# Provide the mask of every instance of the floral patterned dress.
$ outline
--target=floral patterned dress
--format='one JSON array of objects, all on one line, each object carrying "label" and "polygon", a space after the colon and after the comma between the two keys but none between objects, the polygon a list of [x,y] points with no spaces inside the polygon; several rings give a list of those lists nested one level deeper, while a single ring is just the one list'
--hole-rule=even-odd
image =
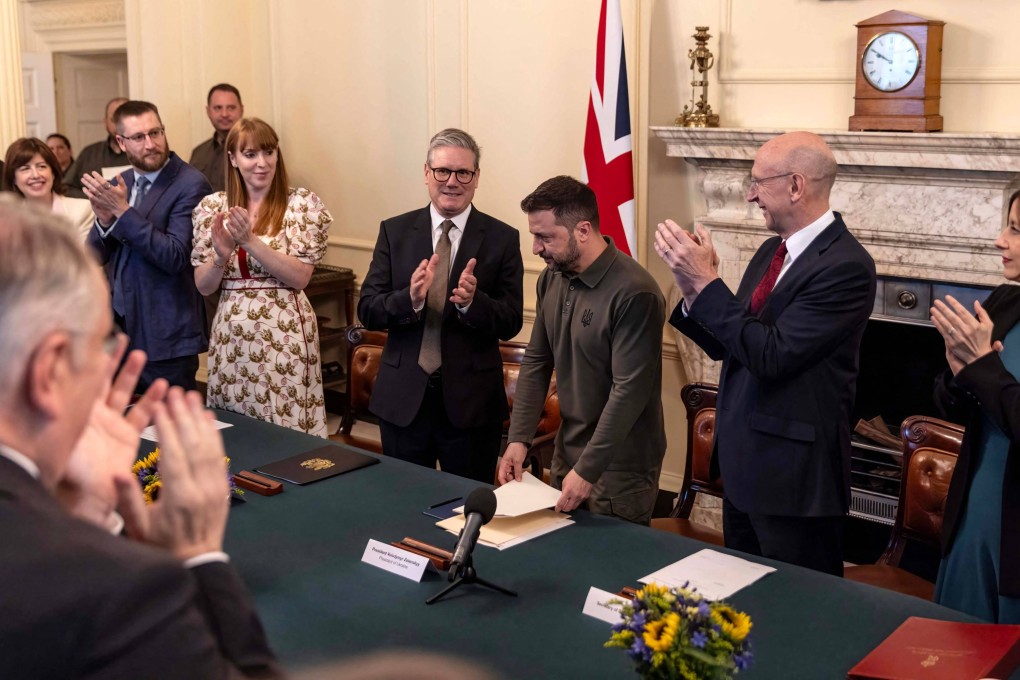
[{"label": "floral patterned dress", "polygon": [[[207,405],[232,411],[325,438],[327,433],[316,318],[310,302],[303,291],[295,291],[271,276],[265,268],[242,248],[237,248],[224,267],[219,303],[212,325],[209,347]],[[317,195],[305,189],[291,188],[282,230],[275,236],[260,236],[261,240],[274,249],[314,266],[321,260],[327,248],[327,236],[332,217]],[[227,209],[225,193],[219,192],[203,199],[193,212],[194,240],[191,262],[196,267],[214,257],[210,231],[216,214]]]}]

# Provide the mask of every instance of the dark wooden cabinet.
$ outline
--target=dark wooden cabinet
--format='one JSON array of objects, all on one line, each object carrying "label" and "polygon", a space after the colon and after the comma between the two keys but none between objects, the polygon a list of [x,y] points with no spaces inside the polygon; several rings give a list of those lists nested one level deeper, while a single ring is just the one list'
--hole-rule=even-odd
[{"label": "dark wooden cabinet", "polygon": [[347,327],[355,322],[354,296],[355,276],[352,269],[321,264],[316,266],[312,277],[305,291],[318,319],[320,361],[323,369],[324,398],[327,412],[338,415],[343,413],[346,400],[346,377],[348,368],[346,364],[345,333]]}]

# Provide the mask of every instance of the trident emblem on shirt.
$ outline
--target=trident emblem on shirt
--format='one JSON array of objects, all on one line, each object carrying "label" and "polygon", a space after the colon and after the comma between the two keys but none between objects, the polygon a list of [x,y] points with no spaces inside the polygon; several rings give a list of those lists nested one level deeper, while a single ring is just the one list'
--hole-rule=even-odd
[{"label": "trident emblem on shirt", "polygon": [[586,309],[582,315],[582,326],[587,327],[591,324],[593,317],[593,313],[590,309]]}]

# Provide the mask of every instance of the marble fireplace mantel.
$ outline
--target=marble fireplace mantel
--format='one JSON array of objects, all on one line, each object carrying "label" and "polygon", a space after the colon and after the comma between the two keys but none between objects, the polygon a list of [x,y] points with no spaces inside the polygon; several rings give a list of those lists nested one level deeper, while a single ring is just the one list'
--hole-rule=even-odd
[{"label": "marble fireplace mantel", "polygon": [[[1004,221],[1009,194],[1020,186],[1020,136],[995,134],[885,133],[818,131],[832,149],[840,166],[830,203],[873,256],[880,275],[991,285],[1001,282],[1001,260],[992,244]],[[684,159],[698,170],[697,182],[707,210],[694,218],[711,230],[720,258],[720,275],[734,291],[752,254],[771,233],[766,230],[759,208],[745,200],[754,154],[764,142],[785,131],[717,128],[652,127],[652,132],[665,142],[667,156]],[[680,349],[689,380],[717,379],[717,367],[696,348],[680,340]]]}]

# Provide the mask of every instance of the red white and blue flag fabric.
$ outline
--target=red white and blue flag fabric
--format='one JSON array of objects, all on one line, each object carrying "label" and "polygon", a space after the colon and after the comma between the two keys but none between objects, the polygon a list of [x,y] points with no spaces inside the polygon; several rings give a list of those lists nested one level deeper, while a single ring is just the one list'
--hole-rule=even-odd
[{"label": "red white and blue flag fabric", "polygon": [[619,249],[632,256],[636,251],[634,204],[634,191],[629,100],[620,4],[619,0],[602,0],[594,75],[591,86],[584,146],[582,178],[594,191],[598,202],[601,232],[612,238]]}]

